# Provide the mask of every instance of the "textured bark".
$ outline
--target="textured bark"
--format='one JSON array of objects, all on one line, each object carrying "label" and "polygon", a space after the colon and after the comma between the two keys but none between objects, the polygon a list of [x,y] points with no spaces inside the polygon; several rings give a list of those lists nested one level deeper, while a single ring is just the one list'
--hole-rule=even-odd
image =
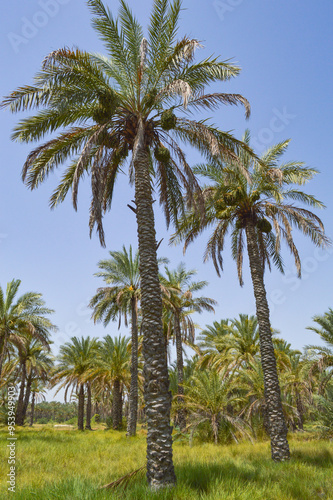
[{"label": "textured bark", "polygon": [[219,430],[218,419],[216,415],[213,415],[211,420],[212,430],[213,428],[214,442],[217,446],[218,442],[218,432]]},{"label": "textured bark", "polygon": [[84,430],[84,386],[82,383],[80,386],[78,397],[78,430]]},{"label": "textured bark", "polygon": [[174,316],[174,330],[176,341],[177,370],[178,380],[178,397],[177,399],[179,407],[177,414],[177,421],[181,431],[184,431],[186,427],[186,418],[184,404],[184,397],[183,399],[184,391],[183,383],[184,381],[183,352],[182,347],[182,340],[179,315],[176,313]]},{"label": "textured bark", "polygon": [[131,342],[132,346],[131,357],[131,378],[129,400],[129,409],[127,431],[127,436],[135,436],[136,434],[137,419],[138,407],[138,326],[137,322],[138,318],[138,308],[137,297],[133,296],[131,299]]},{"label": "textured bark", "polygon": [[31,406],[30,419],[30,423],[29,425],[30,427],[33,426],[34,418],[35,400],[35,392],[33,392],[32,395]]},{"label": "textured bark", "polygon": [[24,400],[22,414],[22,418],[23,424],[26,417],[26,415],[30,398],[31,390],[32,379],[32,375],[31,373],[27,379],[27,382],[25,391],[25,395]]},{"label": "textured bark", "polygon": [[16,422],[15,420],[16,425],[21,426],[23,425],[23,415],[24,397],[26,378],[26,367],[25,363],[21,363],[21,379],[20,390],[17,404],[16,415]]},{"label": "textured bark", "polygon": [[7,346],[8,338],[7,334],[5,332],[1,347],[0,362],[0,381],[1,379],[3,363],[5,358]]},{"label": "textured bark", "polygon": [[282,408],[281,395],[277,371],[276,361],[272,339],[268,305],[264,283],[263,270],[259,252],[254,224],[250,220],[246,227],[247,246],[256,305],[256,310],[259,326],[260,346],[261,360],[264,377],[264,392],[268,418],[269,430],[271,442],[271,452],[273,460],[278,461],[289,460],[290,454],[287,438],[287,428]]},{"label": "textured bark", "polygon": [[121,427],[122,423],[122,397],[121,384],[119,380],[120,379],[116,379],[113,384],[113,389],[112,396],[113,394],[112,405],[112,419],[113,429],[118,431]]},{"label": "textured bark", "polygon": [[144,127],[140,119],[136,138],[133,150],[133,159],[135,174],[135,192],[136,212],[140,260],[139,265],[141,280],[141,298],[144,366],[143,372],[144,378],[144,397],[148,431],[147,436],[147,477],[149,485],[154,489],[175,485],[176,480],[172,456],[172,427],[170,426],[171,396],[169,389],[169,379],[162,323],[162,299],[158,271],[155,227],[149,169],[149,160],[144,138]]},{"label": "textured bark", "polygon": [[86,415],[86,422],[85,429],[90,430],[91,430],[91,414],[92,410],[91,395],[91,386],[89,381],[87,384],[87,396]]},{"label": "textured bark", "polygon": [[268,436],[270,436],[269,421],[268,413],[266,404],[265,406],[264,404],[262,408],[263,420],[263,424],[265,431],[266,432]]}]

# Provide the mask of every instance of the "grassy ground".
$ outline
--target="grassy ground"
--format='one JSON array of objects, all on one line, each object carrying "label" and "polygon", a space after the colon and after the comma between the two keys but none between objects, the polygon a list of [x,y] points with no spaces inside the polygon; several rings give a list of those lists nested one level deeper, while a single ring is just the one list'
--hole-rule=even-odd
[{"label": "grassy ground", "polygon": [[34,429],[24,428],[16,431],[16,493],[7,493],[6,476],[9,472],[7,440],[8,434],[6,429],[0,430],[1,447],[0,486],[0,498],[51,500],[96,500],[110,498],[139,500],[143,499],[224,500],[296,500],[333,499],[333,442],[306,440],[304,436],[290,439],[292,459],[289,463],[276,464],[270,460],[269,442],[253,444],[245,443],[228,446],[216,446],[212,444],[196,444],[192,446],[179,442],[174,444],[174,458],[178,483],[175,489],[154,493],[147,490],[144,474],[139,475],[131,481],[127,489],[109,490],[99,490],[98,488],[144,465],[145,457],[145,436],[142,430],[135,439],[127,439],[124,432],[98,430],[81,433],[76,430],[56,429],[42,426]]}]

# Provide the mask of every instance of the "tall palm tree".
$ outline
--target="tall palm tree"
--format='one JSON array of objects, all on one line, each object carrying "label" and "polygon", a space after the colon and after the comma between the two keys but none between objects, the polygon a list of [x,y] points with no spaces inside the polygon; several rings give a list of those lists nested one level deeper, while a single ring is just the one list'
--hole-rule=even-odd
[{"label": "tall palm tree", "polygon": [[21,337],[28,333],[40,341],[44,345],[48,347],[50,332],[57,329],[46,316],[53,313],[54,311],[45,307],[45,302],[42,298],[42,294],[33,292],[28,292],[16,299],[21,280],[13,280],[7,284],[6,295],[0,285],[0,378],[4,360],[8,351],[8,345],[14,342],[19,345]]},{"label": "tall palm tree", "polygon": [[129,415],[127,429],[127,434],[133,437],[136,433],[138,398],[138,302],[140,298],[140,288],[139,255],[137,251],[133,258],[132,246],[129,247],[129,253],[123,245],[123,251],[114,252],[109,252],[110,259],[100,261],[97,266],[102,270],[94,275],[103,278],[108,286],[98,289],[96,295],[90,300],[90,305],[93,309],[93,318],[95,322],[102,322],[106,326],[118,316],[119,318],[119,328],[121,324],[121,316],[124,315],[125,319],[125,324],[127,327],[127,314],[130,313],[131,325],[131,383],[129,397]]},{"label": "tall palm tree", "polygon": [[78,429],[83,431],[84,425],[84,407],[86,376],[88,371],[92,369],[96,358],[99,345],[99,341],[95,338],[90,339],[90,336],[78,338],[76,337],[71,337],[71,342],[67,342],[60,346],[60,350],[58,358],[58,363],[55,368],[51,381],[51,387],[60,384],[56,394],[60,389],[65,388],[65,402],[66,400],[68,391],[71,387],[71,393],[76,392],[78,396]]},{"label": "tall palm tree", "polygon": [[17,359],[17,363],[20,369],[20,388],[16,412],[16,425],[23,425],[25,419],[29,401],[30,399],[32,384],[34,380],[39,379],[45,383],[53,367],[53,360],[50,356],[50,346],[45,347],[40,341],[27,334],[23,337],[17,347],[18,354]]},{"label": "tall palm tree", "polygon": [[[232,256],[236,260],[239,280],[242,286],[243,251],[246,243],[247,248],[259,326],[260,348],[265,384],[265,392],[271,441],[272,458],[277,461],[289,459],[290,454],[287,438],[287,429],[282,409],[281,397],[271,332],[269,310],[264,282],[265,264],[270,268],[272,261],[283,273],[283,265],[280,255],[281,238],[285,240],[294,258],[299,277],[301,274],[301,262],[292,234],[293,228],[299,229],[305,236],[309,236],[313,243],[318,246],[324,246],[328,242],[321,220],[308,209],[293,205],[295,201],[311,207],[322,208],[323,204],[313,196],[303,192],[299,188],[313,177],[318,171],[299,162],[290,162],[278,165],[280,158],[287,148],[289,141],[285,141],[272,147],[257,161],[244,150],[238,155],[238,165],[217,161],[204,165],[200,165],[193,171],[211,180],[212,184],[204,188],[206,211],[206,217],[203,222],[192,209],[181,221],[178,233],[173,239],[185,239],[185,248],[200,233],[206,228],[213,225],[214,229],[206,247],[205,260],[211,257],[218,275],[223,268],[222,252],[228,231],[231,231]],[[250,135],[247,130],[244,138],[245,144],[250,144]]]},{"label": "tall palm tree", "polygon": [[201,46],[198,40],[185,37],[177,39],[181,0],[154,0],[145,38],[141,27],[124,0],[120,0],[119,16],[116,20],[100,0],[87,0],[93,15],[93,26],[104,43],[107,57],[67,48],[55,50],[45,58],[40,72],[36,75],[33,85],[20,87],[3,100],[3,105],[14,112],[39,108],[38,113],[21,121],[14,130],[13,139],[24,142],[39,141],[47,134],[60,129],[59,135],[34,149],[29,155],[23,169],[23,179],[31,189],[37,188],[55,168],[66,161],[70,162],[50,201],[52,208],[64,200],[70,189],[76,210],[79,181],[88,173],[91,177],[92,195],[89,225],[91,233],[96,226],[103,246],[105,238],[102,223],[103,213],[111,208],[111,202],[117,176],[131,151],[130,178],[135,184],[135,212],[137,221],[141,280],[144,345],[145,404],[148,425],[147,454],[147,477],[150,485],[155,488],[176,483],[172,458],[172,442],[170,422],[171,399],[162,330],[162,303],[158,276],[157,249],[151,184],[154,183],[168,223],[176,219],[183,206],[184,198],[189,203],[194,203],[194,192],[200,193],[200,188],[177,141],[195,146],[211,160],[221,155],[233,157],[244,146],[229,134],[220,131],[204,122],[182,116],[182,111],[212,110],[223,104],[243,104],[249,115],[249,103],[240,95],[217,92],[205,94],[205,87],[211,83],[228,80],[239,73],[238,67],[214,57],[194,62],[194,51]]},{"label": "tall palm tree", "polygon": [[203,289],[208,283],[204,281],[193,282],[193,276],[198,272],[195,270],[185,270],[185,263],[181,263],[176,270],[171,270],[165,265],[165,272],[166,276],[161,275],[160,279],[162,287],[164,307],[171,312],[173,326],[173,330],[176,343],[177,369],[178,377],[178,400],[179,410],[177,419],[181,430],[185,430],[186,424],[185,411],[183,407],[183,400],[184,390],[183,386],[184,378],[183,347],[183,341],[188,341],[194,344],[195,334],[195,329],[191,314],[206,311],[214,311],[215,300],[205,297],[194,297],[193,294]]},{"label": "tall palm tree", "polygon": [[130,386],[130,364],[131,356],[129,350],[129,338],[120,336],[114,339],[108,334],[103,340],[100,346],[95,366],[91,371],[91,374],[102,392],[107,388],[112,392],[112,417],[113,429],[120,429],[122,422],[123,392],[124,386]]},{"label": "tall palm tree", "polygon": [[46,400],[45,393],[46,395],[45,384],[42,380],[34,379],[31,386],[31,395],[32,395],[31,399],[30,420],[29,426],[32,427],[34,422],[34,420],[35,404]]}]

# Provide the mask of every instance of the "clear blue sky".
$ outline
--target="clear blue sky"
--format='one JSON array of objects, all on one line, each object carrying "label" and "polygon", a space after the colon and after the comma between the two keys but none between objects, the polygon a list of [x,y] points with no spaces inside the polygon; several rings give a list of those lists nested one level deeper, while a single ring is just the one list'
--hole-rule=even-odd
[{"label": "clear blue sky", "polygon": [[[252,107],[251,119],[246,123],[242,108],[222,107],[213,117],[214,123],[225,130],[232,130],[239,139],[246,127],[250,128],[256,151],[261,154],[265,148],[288,137],[292,140],[284,160],[301,160],[322,172],[307,188],[327,205],[327,209],[320,212],[329,236],[333,235],[331,190],[333,177],[330,152],[332,129],[332,30],[333,5],[331,1],[243,0],[210,1],[184,0],[180,33],[201,40],[205,48],[197,53],[200,59],[213,53],[238,63],[242,69],[240,76],[230,82],[213,87],[222,91],[240,93],[249,99]],[[3,110],[0,114],[1,125],[0,244],[0,282],[3,288],[12,277],[22,279],[21,293],[31,290],[42,292],[48,306],[56,310],[53,320],[60,329],[54,337],[55,349],[74,335],[102,336],[107,333],[118,335],[117,324],[111,325],[106,329],[92,324],[86,304],[101,283],[94,275],[99,260],[107,257],[107,250],[119,250],[123,244],[137,246],[135,217],[126,205],[134,196],[124,175],[119,181],[112,210],[104,219],[107,249],[101,249],[96,234],[89,240],[88,215],[90,199],[89,182],[81,186],[78,213],[74,212],[69,199],[52,213],[48,207],[48,199],[60,175],[55,175],[36,191],[30,192],[21,181],[21,169],[31,147],[10,142],[11,129],[20,117]],[[1,5],[1,96],[6,95],[19,86],[30,84],[44,57],[51,51],[66,46],[75,46],[93,52],[103,52],[103,47],[90,24],[90,13],[84,1],[74,0],[12,0]],[[332,277],[333,265],[333,249],[328,252],[319,252],[302,237],[296,238],[303,264],[303,279],[297,282],[293,264],[285,248],[286,277],[276,271],[266,274],[267,291],[272,311],[272,324],[293,347],[301,349],[306,344],[319,343],[316,335],[306,330],[314,314],[322,314],[333,305]],[[183,256],[181,247],[170,247],[161,211],[156,207],[157,240],[164,238],[159,250],[159,255],[170,257],[170,267],[176,267],[182,259],[189,268],[197,268],[199,278],[210,282],[204,294],[219,301],[215,316],[207,313],[195,318],[202,327],[214,321],[244,313],[255,313],[254,300],[249,273],[245,272],[245,286],[239,287],[234,263],[230,257],[229,246],[225,252],[225,273],[218,279],[212,263],[202,264],[202,258],[206,237],[201,237]],[[129,0],[129,4],[145,26],[152,2]],[[116,13],[119,2],[110,0],[106,4]],[[194,163],[199,161],[199,155],[189,151],[188,158]]]}]

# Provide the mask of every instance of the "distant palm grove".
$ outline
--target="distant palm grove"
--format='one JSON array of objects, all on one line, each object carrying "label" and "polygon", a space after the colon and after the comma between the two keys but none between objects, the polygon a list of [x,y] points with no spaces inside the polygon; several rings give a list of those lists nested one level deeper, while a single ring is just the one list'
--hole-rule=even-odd
[{"label": "distant palm grove", "polygon": [[[126,173],[136,195],[128,203],[137,220],[137,235],[133,234],[133,247],[112,248],[96,266],[96,287],[89,304],[92,321],[106,326],[104,338],[93,337],[93,326],[88,337],[72,337],[54,353],[51,348],[58,331],[51,319],[53,311],[38,292],[21,293],[19,278],[0,286],[0,417],[3,424],[7,423],[8,387],[16,387],[16,426],[75,422],[79,431],[90,430],[98,422],[116,431],[126,430],[129,439],[136,435],[138,428],[147,435],[146,472],[149,486],[154,489],[177,484],[173,460],[173,440],[225,443],[270,439],[272,459],[277,462],[290,460],[288,432],[312,430],[325,439],[333,437],[333,309],[319,311],[308,328],[318,335],[319,345],[297,350],[271,324],[264,277],[265,270],[274,267],[283,273],[283,252],[287,250],[293,255],[297,272],[301,278],[301,259],[294,239],[300,232],[321,249],[331,245],[316,211],[325,205],[302,187],[319,172],[300,161],[283,161],[290,141],[275,144],[259,157],[252,149],[249,129],[240,140],[205,120],[204,111],[212,113],[221,105],[242,105],[248,118],[251,106],[243,95],[209,91],[209,85],[236,78],[241,68],[218,58],[195,59],[200,42],[178,33],[181,0],[154,0],[146,34],[126,3],[121,0],[117,17],[99,0],[88,0],[93,27],[105,45],[105,56],[66,47],[49,53],[31,85],[22,86],[5,97],[1,105],[13,112],[34,111],[16,124],[12,139],[25,143],[39,142],[27,157],[21,177],[29,189],[37,189],[57,167],[65,166],[61,179],[49,202],[52,209],[70,195],[76,211],[80,181],[87,175],[91,180],[90,236],[96,228],[101,245],[105,247],[103,216],[109,209],[114,216],[118,208],[111,204],[119,175]],[[206,281],[183,263],[170,264],[167,255],[158,256],[153,205],[155,197],[162,207],[172,243],[195,246],[197,238],[206,241],[205,261],[211,261],[219,277],[223,271],[223,256],[230,248],[239,282],[243,286],[243,265],[249,266],[257,315],[248,316],[241,308],[236,318],[213,316],[220,297],[205,297]],[[47,390],[65,391],[65,403],[45,403]],[[194,147],[200,162],[194,166],[187,163],[186,152]],[[212,312],[211,324],[198,326],[201,312]],[[112,322],[118,323],[118,331],[112,336]]]}]

